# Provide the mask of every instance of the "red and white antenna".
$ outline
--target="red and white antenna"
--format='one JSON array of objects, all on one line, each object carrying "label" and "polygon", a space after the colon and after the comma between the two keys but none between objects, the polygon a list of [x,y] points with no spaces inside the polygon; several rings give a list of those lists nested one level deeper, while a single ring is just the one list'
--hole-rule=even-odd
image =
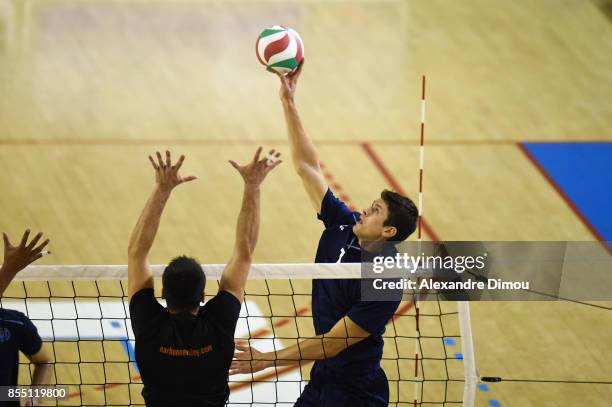
[{"label": "red and white antenna", "polygon": [[[419,170],[418,212],[417,235],[417,256],[421,255],[422,229],[423,201],[423,179],[424,157],[425,112],[425,104],[426,77],[423,74],[422,79],[421,119],[420,132]],[[414,389],[414,407],[418,406],[420,397],[419,394],[420,383],[419,378],[419,362],[421,354],[420,343],[420,309],[419,292],[417,287],[414,303],[415,305],[415,319],[416,323],[415,344]]]}]

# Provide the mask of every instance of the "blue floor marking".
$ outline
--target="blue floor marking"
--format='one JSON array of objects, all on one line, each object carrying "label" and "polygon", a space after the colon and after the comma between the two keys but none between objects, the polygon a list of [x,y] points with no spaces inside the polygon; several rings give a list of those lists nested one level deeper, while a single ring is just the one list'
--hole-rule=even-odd
[{"label": "blue floor marking", "polygon": [[604,240],[612,241],[612,142],[572,143],[523,143],[524,147],[572,202],[584,217]]}]

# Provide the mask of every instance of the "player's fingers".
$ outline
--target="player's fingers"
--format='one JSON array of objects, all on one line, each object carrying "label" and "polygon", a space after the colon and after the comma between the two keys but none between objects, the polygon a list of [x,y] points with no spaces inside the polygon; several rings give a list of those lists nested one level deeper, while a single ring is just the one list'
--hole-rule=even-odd
[{"label": "player's fingers", "polygon": [[161,154],[158,150],[156,153],[156,154],[159,167],[160,168],[162,169],[165,168],[164,162],[163,162]]},{"label": "player's fingers", "polygon": [[39,253],[47,246],[50,241],[49,239],[46,239],[44,242],[34,249],[34,251],[35,253]]},{"label": "player's fingers", "polygon": [[263,164],[267,165],[270,164],[270,161],[273,157],[273,153],[271,153],[275,150],[270,150],[270,151],[265,157],[261,158],[258,162],[259,164]]},{"label": "player's fingers", "polygon": [[185,156],[183,155],[181,155],[179,159],[175,165],[172,167],[176,170],[174,171],[178,171],[181,167],[185,159]]},{"label": "player's fingers", "polygon": [[27,245],[27,249],[31,250],[38,242],[42,236],[43,235],[42,232],[38,232],[40,233],[37,233],[30,243]]},{"label": "player's fingers", "polygon": [[235,352],[234,357],[237,360],[250,360],[251,358],[251,353],[249,349],[247,348],[245,351],[243,348],[243,350]]},{"label": "player's fingers", "polygon": [[259,161],[260,153],[261,155],[262,148],[263,147],[259,146],[256,151],[254,157],[253,161],[255,162]]},{"label": "player's fingers", "polygon": [[270,159],[275,160],[280,156],[280,152],[278,152],[274,149],[271,149],[269,153],[267,158]]},{"label": "player's fingers", "polygon": [[171,167],[172,166],[171,161],[171,154],[169,150],[167,150],[165,151],[166,159],[166,165],[167,167]]},{"label": "player's fingers", "polygon": [[148,158],[151,163],[153,167],[156,171],[160,168],[159,167],[155,162],[151,155],[148,155]]},{"label": "player's fingers", "polygon": [[25,247],[25,245],[29,237],[30,231],[28,228],[24,233],[21,240],[20,245],[20,247]]},{"label": "player's fingers", "polygon": [[3,238],[5,247],[12,247],[10,243],[9,239],[5,232],[1,233],[3,234]]},{"label": "player's fingers", "polygon": [[32,263],[41,258],[44,256],[43,253],[39,253],[31,257],[30,258],[29,263]]},{"label": "player's fingers", "polygon": [[301,74],[303,67],[305,63],[305,58],[303,58],[301,63],[299,64],[298,68],[295,72],[295,79],[297,80]]},{"label": "player's fingers", "polygon": [[277,160],[279,161],[275,161],[270,165],[268,167],[268,172],[272,170],[282,163],[282,160]]},{"label": "player's fingers", "polygon": [[250,346],[247,343],[243,342],[237,343],[239,342],[235,343],[235,348],[242,351],[250,350]]},{"label": "player's fingers", "polygon": [[195,176],[187,176],[182,178],[181,179],[180,183],[189,182],[197,179],[197,177]]},{"label": "player's fingers", "polygon": [[240,172],[241,168],[236,162],[232,160],[228,160],[228,161],[234,168]]}]

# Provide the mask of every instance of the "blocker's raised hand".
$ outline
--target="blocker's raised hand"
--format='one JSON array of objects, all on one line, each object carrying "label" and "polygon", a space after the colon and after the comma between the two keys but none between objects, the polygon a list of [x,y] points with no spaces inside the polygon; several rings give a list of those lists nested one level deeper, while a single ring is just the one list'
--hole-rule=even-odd
[{"label": "blocker's raised hand", "polygon": [[43,250],[49,242],[49,239],[47,239],[37,246],[37,245],[44,234],[39,233],[28,243],[30,231],[28,228],[23,235],[20,243],[17,247],[11,244],[7,235],[3,232],[4,248],[4,259],[2,267],[2,271],[11,274],[16,274],[27,266],[43,256],[49,252],[43,252]]},{"label": "blocker's raised hand", "polygon": [[178,172],[184,161],[185,156],[181,155],[178,161],[173,166],[171,158],[171,154],[167,149],[165,153],[166,156],[164,161],[160,152],[156,152],[157,163],[150,154],[148,157],[156,173],[156,182],[160,189],[169,192],[175,187],[180,184],[197,179],[197,176],[191,176],[181,177]]},{"label": "blocker's raised hand", "polygon": [[260,158],[262,147],[259,147],[256,151],[253,160],[249,163],[242,166],[238,164],[233,160],[229,160],[230,164],[240,173],[245,183],[251,185],[259,187],[269,172],[282,162],[279,158],[281,154],[272,148],[266,157]]}]

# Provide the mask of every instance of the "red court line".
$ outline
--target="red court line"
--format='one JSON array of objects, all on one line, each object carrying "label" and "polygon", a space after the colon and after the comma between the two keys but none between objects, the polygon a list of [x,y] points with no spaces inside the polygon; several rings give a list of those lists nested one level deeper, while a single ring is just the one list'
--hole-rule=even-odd
[{"label": "red court line", "polygon": [[[366,154],[371,160],[375,166],[381,173],[393,190],[401,194],[407,196],[398,181],[394,177],[390,171],[385,165],[380,157],[373,148],[370,143],[365,142],[360,144]],[[423,216],[422,223],[423,228],[433,241],[440,241],[439,237]]]},{"label": "red court line", "polygon": [[331,189],[337,194],[339,199],[348,205],[351,210],[355,211],[356,209],[349,196],[346,192],[345,194],[343,187],[336,181],[334,176],[331,172],[327,170],[323,162],[320,162],[319,164],[325,178]]},{"label": "red court line", "polygon": [[[202,139],[196,138],[192,139],[178,138],[110,138],[55,138],[51,139],[31,138],[0,139],[0,145],[9,146],[112,146],[120,145],[129,146],[160,145],[185,145],[200,146],[217,145],[221,146],[230,145],[255,145],[259,144],[272,145],[288,145],[288,139],[248,139],[214,138]],[[447,146],[480,146],[513,145],[527,140],[506,139],[501,140],[485,139],[467,139],[452,138],[448,139],[431,139],[427,141],[428,145]],[[336,145],[340,146],[369,144],[386,145],[419,145],[418,139],[414,141],[403,139],[385,139],[371,140],[349,139],[314,139],[313,142],[318,145]],[[552,140],[528,140],[529,142],[548,143],[557,142],[596,143],[609,141],[609,137],[597,140],[558,139]]]},{"label": "red court line", "polygon": [[564,191],[535,158],[521,142],[516,144],[526,157],[562,198],[572,211],[597,240],[604,241],[604,237],[598,232]]},{"label": "red court line", "polygon": [[[292,318],[283,318],[274,323],[271,328],[262,328],[253,332],[250,337],[254,338],[258,338],[263,337],[273,332],[273,328],[276,328],[284,326],[291,322]],[[311,308],[310,306],[306,306],[300,308],[296,310],[296,317],[301,316],[307,313]]]}]

